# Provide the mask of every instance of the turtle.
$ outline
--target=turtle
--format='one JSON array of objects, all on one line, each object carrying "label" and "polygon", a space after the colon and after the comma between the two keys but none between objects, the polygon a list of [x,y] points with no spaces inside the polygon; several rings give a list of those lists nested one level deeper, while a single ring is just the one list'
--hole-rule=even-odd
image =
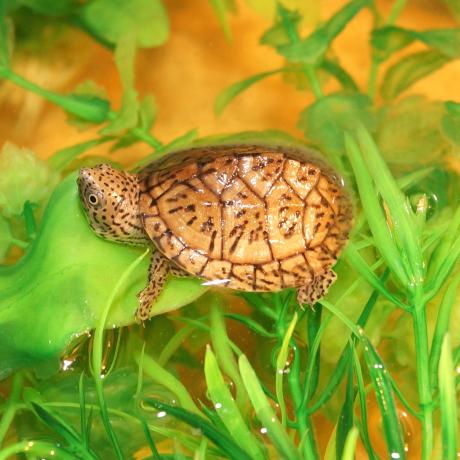
[{"label": "turtle", "polygon": [[353,218],[351,199],[342,179],[314,149],[285,146],[234,144],[191,148],[165,155],[149,164],[136,174],[118,170],[107,164],[81,168],[77,180],[82,205],[92,228],[101,237],[126,244],[149,245],[153,247],[147,285],[138,295],[137,319],[143,321],[151,317],[151,307],[160,293],[169,275],[199,277],[206,284],[244,291],[273,292],[288,288],[296,288],[299,305],[312,305],[325,295],[337,276],[332,268],[347,241]]}]

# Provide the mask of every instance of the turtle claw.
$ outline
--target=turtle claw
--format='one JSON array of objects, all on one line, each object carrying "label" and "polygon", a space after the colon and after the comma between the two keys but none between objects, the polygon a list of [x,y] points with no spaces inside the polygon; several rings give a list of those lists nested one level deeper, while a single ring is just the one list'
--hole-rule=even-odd
[{"label": "turtle claw", "polygon": [[330,269],[328,270],[314,277],[314,278],[310,284],[300,287],[297,292],[297,299],[298,303],[301,308],[306,304],[313,308],[315,303],[326,295],[330,287],[335,281],[337,277],[336,273]]}]

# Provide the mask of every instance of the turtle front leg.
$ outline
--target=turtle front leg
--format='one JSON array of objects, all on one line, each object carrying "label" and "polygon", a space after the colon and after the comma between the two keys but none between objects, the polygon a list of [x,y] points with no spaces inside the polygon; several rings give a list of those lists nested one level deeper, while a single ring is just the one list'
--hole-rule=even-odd
[{"label": "turtle front leg", "polygon": [[163,288],[170,270],[170,261],[158,251],[154,250],[152,254],[148,275],[148,285],[138,294],[139,306],[135,315],[137,320],[141,322],[147,320],[150,316],[151,307],[161,292]]},{"label": "turtle front leg", "polygon": [[319,300],[326,295],[330,287],[335,281],[337,277],[336,273],[331,269],[329,269],[315,276],[311,283],[307,285],[300,287],[297,292],[297,301],[301,307],[306,304],[310,305],[312,307]]}]

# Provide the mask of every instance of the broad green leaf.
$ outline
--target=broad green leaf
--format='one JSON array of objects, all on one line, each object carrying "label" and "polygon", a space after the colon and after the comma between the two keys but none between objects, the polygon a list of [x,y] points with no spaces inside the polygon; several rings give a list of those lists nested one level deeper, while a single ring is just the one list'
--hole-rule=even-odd
[{"label": "broad green leaf", "polygon": [[246,424],[240,411],[233,398],[226,384],[218,366],[216,358],[208,346],[206,353],[205,360],[205,375],[209,394],[218,415],[235,441],[254,459],[262,459],[266,458],[266,453],[262,446],[252,433]]},{"label": "broad green leaf", "polygon": [[22,6],[24,6],[40,14],[53,17],[66,16],[70,15],[74,11],[78,5],[78,2],[74,0],[58,0],[60,1],[52,0],[17,0],[17,3]]},{"label": "broad green leaf", "polygon": [[344,131],[350,130],[354,130],[360,123],[365,125],[371,131],[375,129],[375,118],[372,110],[372,106],[371,102],[367,96],[359,94],[336,93],[324,97],[308,107],[302,112],[298,124],[298,128],[304,132],[305,138],[314,143],[319,145],[322,150],[333,158],[344,154],[345,149],[343,137]]},{"label": "broad green leaf", "polygon": [[12,237],[10,225],[7,219],[0,215],[0,263],[3,261],[11,246]]},{"label": "broad green leaf", "polygon": [[284,68],[274,70],[257,74],[242,81],[233,84],[222,91],[217,97],[215,103],[214,109],[216,114],[220,115],[230,102],[237,96],[242,92],[257,82],[263,79],[276,74],[283,72]]},{"label": "broad green leaf", "polygon": [[369,4],[369,0],[353,0],[348,3],[320,27],[305,39],[287,44],[281,45],[277,47],[278,52],[292,62],[302,62],[311,65],[317,65],[324,55],[333,41],[360,10]]},{"label": "broad green leaf", "polygon": [[136,50],[134,34],[130,34],[121,38],[117,45],[115,53],[115,60],[122,83],[123,89],[121,108],[109,125],[102,129],[101,134],[108,135],[118,134],[123,131],[134,128],[138,125],[139,113],[139,104],[136,91],[134,87],[134,69]]},{"label": "broad green leaf", "polygon": [[451,60],[447,55],[435,50],[417,52],[402,58],[387,70],[383,78],[383,82],[380,90],[382,95],[386,99],[393,99],[416,82],[426,76],[434,72],[439,69]]},{"label": "broad green leaf", "polygon": [[435,161],[441,157],[446,150],[446,140],[440,130],[441,121],[444,113],[443,103],[431,101],[424,97],[414,95],[384,106],[379,112],[379,128],[377,136],[378,145],[386,161],[392,164],[405,165],[412,168],[414,164],[426,164]]},{"label": "broad green leaf", "polygon": [[450,101],[445,103],[446,112],[442,119],[442,130],[445,136],[447,136],[452,142],[458,146],[460,146],[460,104]]},{"label": "broad green leaf", "polygon": [[240,373],[253,407],[258,418],[266,431],[267,436],[270,438],[277,450],[278,454],[285,458],[292,460],[300,460],[300,456],[292,441],[276,416],[265,395],[258,378],[254,370],[247,359],[245,355],[240,355],[239,362]]},{"label": "broad green leaf", "polygon": [[457,414],[458,396],[456,391],[456,387],[454,375],[454,364],[452,359],[452,355],[450,335],[446,333],[443,338],[441,354],[440,358],[438,376],[439,382],[440,402],[443,454],[443,459],[454,459],[458,456],[457,452],[458,434],[458,418]]},{"label": "broad green leaf", "polygon": [[2,75],[2,71],[6,71],[9,66],[10,57],[11,53],[12,37],[12,31],[11,24],[9,20],[6,16],[5,5],[0,2],[0,78]]},{"label": "broad green leaf", "polygon": [[137,46],[143,48],[153,47],[161,45],[167,40],[169,33],[169,24],[167,14],[161,0],[94,0],[85,4],[78,11],[78,23],[94,36],[102,42],[113,46],[118,43],[120,39],[127,35],[134,34]]},{"label": "broad green leaf", "polygon": [[228,13],[235,11],[235,5],[233,1],[227,0],[208,0],[214,10],[217,17],[226,37],[228,41],[232,42],[232,35],[228,19]]}]

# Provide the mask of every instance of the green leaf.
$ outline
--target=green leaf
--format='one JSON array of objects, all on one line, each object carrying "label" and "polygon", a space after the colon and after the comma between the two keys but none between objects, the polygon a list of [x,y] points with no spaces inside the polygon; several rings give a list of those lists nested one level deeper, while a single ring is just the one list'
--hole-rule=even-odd
[{"label": "green leaf", "polygon": [[457,299],[457,291],[460,280],[460,276],[458,275],[452,279],[444,295],[439,308],[430,352],[430,361],[429,365],[430,369],[431,385],[433,389],[437,387],[436,377],[440,371],[439,368],[442,346],[447,333],[449,332],[449,327],[452,309]]},{"label": "green leaf", "polygon": [[355,458],[356,449],[357,441],[359,436],[359,432],[356,427],[352,427],[348,433],[346,438],[342,457],[339,457],[343,460],[354,460]]},{"label": "green leaf", "polygon": [[280,407],[282,421],[281,421],[283,426],[287,426],[287,415],[286,402],[284,396],[284,389],[283,380],[285,369],[288,364],[289,345],[298,319],[297,313],[295,313],[283,337],[282,343],[276,360],[276,375],[275,379],[276,393],[277,400]]},{"label": "green leaf", "polygon": [[251,460],[250,456],[240,448],[241,447],[225,434],[219,431],[204,418],[182,408],[171,406],[153,398],[145,398],[144,401],[146,404],[150,405],[159,410],[164,411],[168,414],[201,431],[203,435],[209,439],[222,450],[224,454],[233,460]]},{"label": "green leaf", "polygon": [[351,75],[337,62],[333,60],[327,59],[323,59],[320,68],[327,73],[334,77],[341,85],[344,91],[351,92],[358,92],[359,88],[357,84]]},{"label": "green leaf", "polygon": [[456,146],[460,146],[460,104],[450,101],[445,103],[446,112],[442,119],[442,130],[443,134],[449,138]]},{"label": "green leaf", "polygon": [[231,42],[232,40],[232,35],[230,27],[228,20],[228,12],[235,11],[235,4],[227,0],[208,0],[214,10],[220,24],[228,41]]},{"label": "green leaf", "polygon": [[48,16],[54,17],[67,16],[71,14],[76,8],[78,6],[78,2],[74,0],[61,0],[57,1],[53,0],[18,0],[18,4],[22,6],[26,7],[37,13]]},{"label": "green leaf", "polygon": [[293,443],[273,411],[265,395],[256,373],[250,364],[245,355],[240,355],[239,362],[240,373],[253,407],[258,418],[266,430],[266,434],[270,438],[280,455],[291,460],[300,460],[300,456]]},{"label": "green leaf", "polygon": [[262,459],[266,458],[266,453],[259,441],[256,439],[247,426],[226,384],[218,366],[216,358],[210,348],[208,347],[206,351],[205,362],[205,374],[208,391],[215,408],[216,412],[235,441],[254,459]]},{"label": "green leaf", "polygon": [[155,123],[158,112],[158,107],[153,96],[151,95],[147,95],[141,100],[139,108],[139,127],[143,132],[149,132]]},{"label": "green leaf", "polygon": [[394,26],[390,26],[372,31],[371,45],[378,51],[378,57],[382,60],[387,59],[390,55],[417,40],[438,51],[447,57],[454,58],[460,57],[460,29],[438,29],[422,31],[416,31]]},{"label": "green leaf", "polygon": [[317,65],[324,56],[332,42],[360,10],[369,4],[369,0],[353,0],[349,2],[318,29],[305,39],[288,44],[284,44],[277,47],[279,53],[290,61],[295,62],[302,62],[311,65]]},{"label": "green leaf", "polygon": [[[353,386],[353,360],[348,360],[348,376],[345,394],[345,400],[342,407],[337,424],[336,435],[336,458],[339,459],[343,458],[343,454],[345,447],[346,441],[349,435],[349,431],[353,429],[354,417],[353,410],[354,412],[354,406],[355,392]],[[351,345],[349,350],[352,350]]]},{"label": "green leaf", "polygon": [[7,219],[0,215],[0,262],[2,262],[9,251],[12,243],[12,237],[10,225]]},{"label": "green leaf", "polygon": [[417,81],[439,69],[451,60],[449,57],[438,51],[434,50],[424,51],[411,54],[402,58],[387,70],[383,78],[383,83],[381,87],[381,94],[386,99],[391,99],[397,96],[412,85]]},{"label": "green leaf", "polygon": [[279,14],[283,9],[285,13],[284,17],[280,17],[275,21],[274,25],[267,30],[262,36],[259,44],[271,46],[275,48],[281,45],[289,44],[291,41],[291,33],[286,30],[286,23],[287,21],[296,33],[301,20],[302,19],[300,15],[297,11],[290,11],[285,9],[279,4],[278,9]]},{"label": "green leaf", "polygon": [[348,157],[352,166],[357,184],[362,206],[377,247],[384,258],[388,266],[400,281],[402,286],[406,286],[410,285],[409,278],[407,274],[399,252],[391,234],[388,228],[386,218],[378,198],[377,191],[373,183],[373,178],[368,170],[364,161],[364,154],[360,149],[354,138],[347,134],[345,134],[345,141],[347,148]]},{"label": "green leaf", "polygon": [[9,66],[10,57],[11,53],[12,37],[12,31],[11,24],[6,15],[4,2],[0,2],[0,77],[2,76],[2,72],[6,71]]},{"label": "green leaf", "polygon": [[[407,198],[400,189],[380,153],[372,137],[364,127],[360,126],[356,132],[366,166],[376,186],[377,191],[382,198],[387,208],[387,220],[392,236],[398,247],[401,261],[410,280],[412,285],[419,285],[423,283],[425,272],[425,265],[418,233],[413,211]],[[379,248],[381,252],[386,249]]]},{"label": "green leaf", "polygon": [[387,375],[387,371],[377,352],[370,342],[366,337],[362,337],[363,347],[364,349],[363,354],[366,362],[378,405],[381,414],[384,434],[388,450],[392,458],[398,458],[402,460],[406,457],[405,454],[403,437],[393,393],[391,382]]},{"label": "green leaf", "polygon": [[136,50],[134,34],[130,34],[121,38],[117,45],[115,52],[115,60],[122,83],[123,91],[121,106],[119,111],[109,125],[101,130],[101,134],[108,135],[118,134],[126,130],[134,128],[138,125],[139,113],[139,104],[136,91],[134,87],[134,69]]},{"label": "green leaf", "polygon": [[441,421],[442,433],[443,455],[443,459],[453,459],[457,458],[457,446],[458,420],[457,411],[458,397],[456,393],[456,387],[454,375],[454,365],[452,357],[450,334],[446,333],[443,340],[438,376],[439,380]]},{"label": "green leaf", "polygon": [[369,98],[362,94],[335,93],[324,97],[312,104],[303,111],[298,122],[298,128],[304,132],[305,138],[317,145],[332,158],[339,156],[345,153],[345,149],[343,131],[354,130],[361,123],[365,125],[371,132],[375,127],[375,119],[372,109],[372,104]]},{"label": "green leaf", "polygon": [[169,24],[165,8],[160,0],[94,0],[86,3],[78,11],[77,22],[97,39],[103,43],[114,46],[125,36],[134,34],[137,47],[146,48],[162,45],[167,39],[169,34]]},{"label": "green leaf", "polygon": [[217,96],[214,107],[215,113],[218,115],[220,115],[230,102],[237,96],[242,92],[247,89],[254,84],[259,81],[270,76],[283,72],[285,68],[280,68],[282,69],[278,69],[266,72],[260,73],[239,82],[233,84],[225,89]]}]

